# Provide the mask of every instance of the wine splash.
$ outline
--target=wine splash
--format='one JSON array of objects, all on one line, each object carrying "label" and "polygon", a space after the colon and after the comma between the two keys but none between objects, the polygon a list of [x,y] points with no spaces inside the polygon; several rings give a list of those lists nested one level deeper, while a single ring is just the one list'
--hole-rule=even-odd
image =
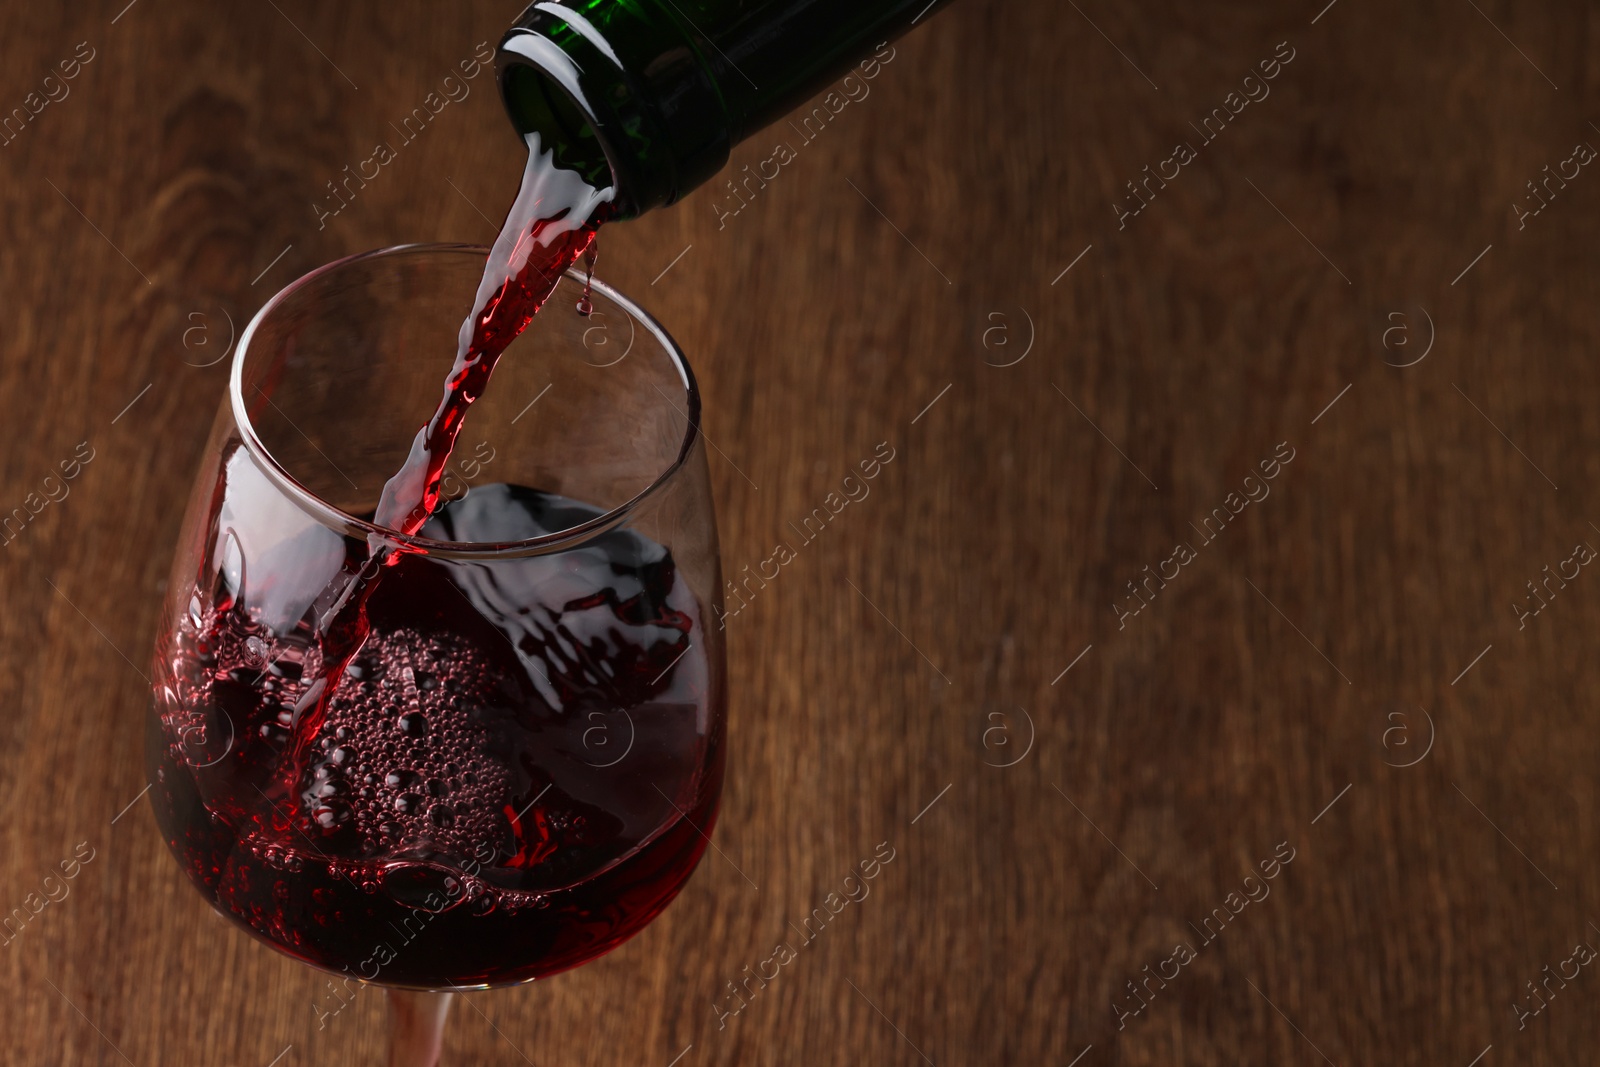
[{"label": "wine splash", "polygon": [[[497,984],[546,976],[596,957],[636,933],[671,900],[700,859],[715,811],[723,757],[709,725],[721,719],[703,633],[705,618],[668,549],[630,530],[612,529],[572,551],[456,568],[415,553],[397,553],[361,602],[368,632],[316,719],[295,720],[291,709],[329,670],[326,642],[304,617],[294,628],[266,631],[245,592],[224,588],[180,617],[157,666],[157,710],[164,738],[151,746],[152,803],[167,841],[209,902],[262,938],[308,963],[372,980],[422,987]],[[509,532],[519,539],[566,529],[602,514],[590,505],[516,486],[489,483],[444,506],[424,529],[429,537],[469,541]],[[248,492],[252,483],[234,478],[246,456],[223,475],[230,498]],[[255,581],[283,581],[263,554]],[[257,652],[265,634],[275,654],[263,668]]]}]

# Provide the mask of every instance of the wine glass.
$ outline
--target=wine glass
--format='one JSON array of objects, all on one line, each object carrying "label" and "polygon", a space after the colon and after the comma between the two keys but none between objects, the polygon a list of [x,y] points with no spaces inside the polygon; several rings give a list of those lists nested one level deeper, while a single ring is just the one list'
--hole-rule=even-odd
[{"label": "wine glass", "polygon": [[[190,879],[215,909],[276,949],[333,974],[317,1013],[333,1014],[360,982],[387,987],[394,1019],[391,1065],[435,1065],[451,991],[518,984],[588,962],[643,929],[681,889],[707,846],[723,778],[725,689],[718,548],[694,378],[682,353],[658,324],[614,290],[569,271],[534,324],[509,348],[467,422],[440,487],[447,502],[415,537],[373,525],[367,517],[435,403],[486,256],[485,248],[418,244],[354,256],[314,270],[270,299],[244,332],[185,517],[157,643],[146,761],[157,823]],[[360,650],[337,677],[324,677],[323,645],[355,612],[364,628]]]}]

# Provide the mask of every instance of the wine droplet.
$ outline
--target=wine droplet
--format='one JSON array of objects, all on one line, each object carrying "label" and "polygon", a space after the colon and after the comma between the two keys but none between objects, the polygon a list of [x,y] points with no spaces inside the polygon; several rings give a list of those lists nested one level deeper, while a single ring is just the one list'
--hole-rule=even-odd
[{"label": "wine droplet", "polygon": [[594,269],[597,257],[597,240],[592,238],[584,254],[586,273],[584,288],[583,292],[576,304],[577,313],[581,316],[588,317],[593,311],[591,296]]}]

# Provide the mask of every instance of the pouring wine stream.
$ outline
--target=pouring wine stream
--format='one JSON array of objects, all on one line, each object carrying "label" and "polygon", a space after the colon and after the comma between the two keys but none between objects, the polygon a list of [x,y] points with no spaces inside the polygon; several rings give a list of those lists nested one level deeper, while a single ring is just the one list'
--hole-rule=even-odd
[{"label": "pouring wine stream", "polygon": [[[535,131],[526,136],[529,153],[520,188],[490,251],[472,310],[460,327],[456,356],[434,415],[416,434],[404,464],[385,484],[372,522],[410,537],[420,531],[439,506],[441,477],[472,404],[481,396],[503,351],[522,333],[554,291],[565,271],[587,252],[592,273],[592,245],[616,190],[596,190],[577,173],[558,167]],[[397,561],[403,551],[376,534],[368,537],[368,556],[354,572],[335,602],[319,618],[324,665],[293,711],[293,740],[282,779],[291,797],[341,677],[364,644],[370,629],[365,605],[377,587],[384,567]]]}]

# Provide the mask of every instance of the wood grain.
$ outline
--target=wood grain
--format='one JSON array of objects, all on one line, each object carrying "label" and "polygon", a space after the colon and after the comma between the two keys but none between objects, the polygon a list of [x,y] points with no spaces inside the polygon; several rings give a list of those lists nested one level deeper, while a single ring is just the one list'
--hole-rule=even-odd
[{"label": "wood grain", "polygon": [[[756,564],[881,441],[897,452],[864,501],[854,504],[730,622],[731,770],[714,852],[663,919],[613,955],[567,976],[458,1005],[445,1044],[449,1064],[1493,1064],[1590,1062],[1600,981],[1586,966],[1530,1017],[1526,985],[1600,939],[1597,801],[1600,579],[1585,569],[1531,618],[1527,584],[1600,537],[1600,370],[1594,296],[1600,177],[1585,169],[1519,225],[1530,182],[1600,137],[1591,121],[1600,23],[1582,4],[1246,5],[961,0],[904,39],[871,86],[737,215],[719,219],[720,189],[604,233],[600,273],[651,307],[688,350],[704,384],[727,572]],[[0,112],[24,102],[83,41],[95,56],[0,152],[0,397],[12,428],[0,457],[0,514],[21,506],[84,441],[95,458],[3,548],[0,914],[23,905],[80,845],[94,856],[1,950],[5,1063],[281,1065],[380,1062],[386,1013],[371,991],[318,1030],[319,977],[210,915],[165,850],[141,796],[146,660],[183,500],[226,376],[215,357],[275,288],[334,256],[407,240],[487,240],[520,167],[486,75],[321,230],[314,205],[336,177],[514,14],[515,3],[112,3],[8,5]],[[719,1025],[715,1004],[885,841],[896,857],[770,984]],[[1281,47],[1294,56],[1209,143],[1195,127]],[[1116,206],[1182,142],[1196,155],[1120,224]],[[1181,543],[1194,552],[1134,616],[1128,583],[1160,570]],[[798,136],[780,125],[734,151],[735,171]],[[1182,943],[1195,953],[1170,981],[1142,983]],[[1270,482],[1245,481],[1282,446],[1294,453]],[[1210,942],[1196,929],[1218,907],[1231,917]],[[1293,849],[1293,860],[1262,883],[1259,864]],[[1214,542],[1195,528],[1233,507]]]}]

